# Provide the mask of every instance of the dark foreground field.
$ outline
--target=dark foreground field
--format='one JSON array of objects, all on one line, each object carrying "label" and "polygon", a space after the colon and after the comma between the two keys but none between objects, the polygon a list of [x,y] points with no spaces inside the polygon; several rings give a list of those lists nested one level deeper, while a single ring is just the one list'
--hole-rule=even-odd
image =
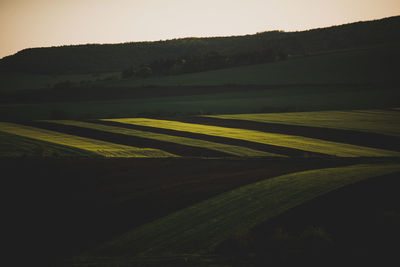
[{"label": "dark foreground field", "polygon": [[292,209],[277,217],[254,228],[250,231],[238,234],[220,245],[219,251],[229,259],[228,264],[239,266],[377,266],[395,266],[399,264],[398,252],[400,236],[400,198],[397,189],[400,184],[399,173],[378,177],[337,190]]},{"label": "dark foreground field", "polygon": [[[6,200],[5,218],[9,248],[16,253],[14,260],[28,260],[32,265],[59,266],[75,256],[131,229],[221,193],[250,183],[288,173],[305,170],[348,165],[357,163],[376,162],[377,159],[229,159],[200,159],[196,158],[176,159],[42,159],[1,159],[3,194]],[[384,253],[393,254],[391,242],[399,239],[399,195],[395,192],[399,184],[398,175],[377,178],[336,191],[292,210],[249,232],[240,233],[217,248],[225,263],[247,265],[274,263],[279,264],[297,259],[319,261],[335,257],[338,261],[349,258],[355,261],[373,259]],[[157,262],[153,265],[165,266],[168,262]],[[173,267],[183,262],[171,262]]]}]

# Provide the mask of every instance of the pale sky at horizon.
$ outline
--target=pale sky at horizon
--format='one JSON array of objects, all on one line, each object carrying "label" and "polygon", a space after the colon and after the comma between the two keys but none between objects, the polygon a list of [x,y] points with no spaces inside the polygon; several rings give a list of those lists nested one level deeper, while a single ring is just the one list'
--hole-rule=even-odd
[{"label": "pale sky at horizon", "polygon": [[280,0],[96,0],[0,0],[0,58],[14,53],[25,48],[93,43],[115,43],[137,41],[149,41],[188,37],[223,36],[253,34],[257,32],[275,30],[296,31],[328,26],[400,15],[400,0]]}]

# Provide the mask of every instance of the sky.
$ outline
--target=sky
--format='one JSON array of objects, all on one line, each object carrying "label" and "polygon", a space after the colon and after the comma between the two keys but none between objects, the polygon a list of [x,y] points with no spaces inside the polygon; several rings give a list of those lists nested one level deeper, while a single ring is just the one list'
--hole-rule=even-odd
[{"label": "sky", "polygon": [[0,0],[0,58],[14,53],[25,48],[94,43],[115,43],[137,41],[149,41],[188,37],[223,36],[251,34],[264,31],[277,30],[292,31],[303,30],[400,15],[400,0],[394,0],[213,0]]}]

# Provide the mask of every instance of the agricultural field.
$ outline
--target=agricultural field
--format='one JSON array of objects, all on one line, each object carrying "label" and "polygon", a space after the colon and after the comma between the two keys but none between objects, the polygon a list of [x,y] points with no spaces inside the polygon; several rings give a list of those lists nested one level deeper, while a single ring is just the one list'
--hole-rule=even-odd
[{"label": "agricultural field", "polygon": [[79,137],[57,132],[45,130],[17,124],[2,122],[0,124],[0,131],[3,132],[37,140],[43,141],[69,147],[77,148],[81,150],[84,150],[98,154],[105,157],[164,157],[175,156],[175,155],[156,149],[144,149],[116,144],[97,140]]},{"label": "agricultural field", "polygon": [[[13,205],[6,208],[5,213],[14,216],[9,229],[19,228],[18,236],[13,233],[11,242],[21,244],[19,251],[24,251],[32,262],[41,262],[45,265],[57,265],[73,255],[78,255],[88,248],[96,246],[134,227],[151,221],[158,217],[163,216],[239,186],[289,172],[311,169],[317,166],[327,167],[345,164],[341,162],[329,162],[316,160],[300,161],[289,161],[274,160],[268,161],[257,159],[236,160],[218,159],[203,160],[183,158],[143,159],[100,158],[84,160],[78,158],[58,159],[33,159],[23,158],[9,159],[3,158],[0,162],[3,176],[4,196],[13,198]],[[11,221],[5,220],[6,225]],[[17,193],[20,197],[15,199]],[[43,255],[43,251],[49,252]]]},{"label": "agricultural field", "polygon": [[[27,125],[1,122],[0,132],[18,136],[32,142],[43,142],[71,149],[71,148],[108,157],[154,157],[177,156],[212,157],[388,157],[399,157],[400,149],[396,144],[396,127],[391,128],[389,123],[397,121],[396,111],[367,111],[347,112],[341,111],[305,113],[312,115],[314,123],[307,125],[303,132],[285,128],[286,124],[281,123],[285,116],[291,116],[296,118],[288,119],[288,125],[292,121],[301,124],[300,118],[304,113],[258,114],[246,114],[192,117],[177,119],[124,118],[118,119],[104,119],[87,121],[69,120],[47,120],[32,122]],[[372,136],[362,136],[363,142],[350,138],[339,140],[331,140],[332,133],[319,130],[315,127],[318,121],[322,121],[326,124],[338,125],[335,131],[344,132],[340,125],[351,125],[352,129],[370,129]],[[347,117],[347,121],[339,119],[326,121],[323,118],[339,115]],[[267,125],[254,127],[241,121],[249,121]],[[391,139],[383,136],[390,128],[393,133]],[[275,128],[269,127],[273,118],[278,118],[282,116],[279,121],[275,120]],[[379,121],[374,129],[370,121],[372,120]],[[382,139],[373,143],[369,142],[375,139]],[[354,114],[353,118],[346,114]],[[313,132],[317,133],[314,137]]]},{"label": "agricultural field", "polygon": [[[282,122],[276,123],[209,116],[186,117],[126,118],[79,120],[45,120],[16,123],[4,122],[0,123],[1,165],[3,172],[18,179],[6,182],[13,193],[24,184],[22,192],[33,203],[16,202],[22,212],[19,219],[23,235],[33,241],[40,238],[46,242],[39,246],[27,243],[34,258],[58,266],[125,266],[229,266],[236,262],[242,262],[242,266],[257,266],[273,262],[279,264],[287,260],[284,255],[291,255],[290,260],[302,262],[315,247],[306,240],[310,234],[321,242],[321,255],[335,255],[336,259],[346,258],[351,248],[346,239],[354,232],[367,236],[372,228],[382,227],[388,231],[388,236],[399,236],[394,232],[398,209],[397,193],[385,194],[398,187],[398,176],[400,172],[398,136],[376,131],[364,132],[337,128],[333,129],[347,138],[338,141],[332,138],[331,128],[301,125],[290,126]],[[391,120],[387,115],[398,111],[370,110],[344,113],[363,115],[358,125],[367,126],[368,116],[377,122],[380,115],[383,119],[376,128],[391,129],[386,124]],[[348,195],[348,203],[338,210],[333,203],[342,201],[341,192],[350,188],[357,193],[366,184],[365,192],[355,204]],[[378,248],[373,243],[354,238],[365,249],[374,249],[370,257],[380,257],[390,248],[385,244]],[[296,255],[290,247],[281,247],[279,239],[274,239],[280,232],[289,237],[286,242],[298,250]],[[343,217],[366,224],[365,230],[357,230],[357,226],[348,226],[342,221]],[[329,199],[331,213],[327,214],[323,212],[323,199]],[[290,234],[273,227],[278,224],[294,230]],[[40,178],[33,181],[28,179],[30,173],[40,173]],[[41,154],[27,153],[35,150],[37,146],[41,146]],[[61,234],[58,230],[67,224],[70,228]],[[376,190],[382,190],[378,197],[370,198]],[[49,251],[50,256],[44,256],[38,251]],[[316,113],[326,116],[327,111]],[[296,228],[296,221],[303,222]]]},{"label": "agricultural field", "polygon": [[184,137],[156,133],[118,127],[85,122],[78,121],[56,120],[54,121],[46,121],[48,122],[79,127],[92,129],[107,132],[139,137],[148,139],[152,139],[162,141],[179,144],[191,147],[198,147],[213,150],[219,151],[230,155],[246,157],[264,157],[273,156],[278,157],[282,155],[259,151],[243,147],[219,143],[212,142],[203,140]]},{"label": "agricultural field", "polygon": [[328,128],[369,132],[387,135],[400,136],[400,113],[396,110],[356,110],[352,111],[330,111],[286,113],[270,114],[243,114],[223,115],[209,116],[215,118],[228,119],[245,120],[266,123],[273,123]]},{"label": "agricultural field", "polygon": [[[41,103],[0,103],[0,120],[9,120],[70,119],[116,118],[121,117],[137,117],[153,115],[163,116],[174,115],[194,115],[252,113],[330,110],[384,108],[397,106],[400,93],[396,88],[388,87],[355,86],[345,85],[332,85],[328,86],[320,85],[310,86],[279,86],[256,90],[248,86],[239,87],[238,92],[213,93],[213,88],[209,89],[207,94],[196,94],[190,93],[192,88],[183,87],[182,91],[186,91],[189,95],[143,98],[123,98],[112,100],[70,101],[56,101]],[[156,89],[155,95],[165,88]],[[140,90],[151,90],[151,88],[144,88]]]},{"label": "agricultural field", "polygon": [[370,157],[393,156],[398,156],[400,152],[388,151],[374,148],[362,147],[349,144],[338,143],[329,141],[315,139],[304,137],[273,133],[263,132],[251,130],[235,128],[230,128],[215,126],[164,120],[140,118],[125,118],[123,119],[103,119],[103,121],[109,121],[148,127],[152,127],[177,131],[181,131],[199,134],[215,136],[241,140],[264,144],[301,150],[329,155],[344,157]]},{"label": "agricultural field", "polygon": [[48,158],[59,157],[98,157],[99,155],[95,153],[88,151],[64,146],[27,138],[20,136],[3,132],[2,133],[0,128],[0,157],[44,157]]},{"label": "agricultural field", "polygon": [[321,169],[289,174],[269,179],[238,188],[182,210],[126,233],[114,240],[82,256],[83,262],[95,262],[101,259],[111,257],[111,262],[122,264],[121,259],[130,260],[136,256],[143,257],[148,257],[152,255],[175,257],[180,254],[190,258],[190,254],[203,253],[212,250],[234,233],[246,231],[263,222],[274,217],[287,210],[319,196],[349,184],[358,182],[368,178],[390,174],[400,171],[400,164],[359,164],[344,167]]}]

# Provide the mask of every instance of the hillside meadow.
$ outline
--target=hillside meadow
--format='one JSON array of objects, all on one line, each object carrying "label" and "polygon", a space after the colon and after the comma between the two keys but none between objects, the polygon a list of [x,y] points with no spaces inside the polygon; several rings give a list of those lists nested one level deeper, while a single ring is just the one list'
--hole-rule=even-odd
[{"label": "hillside meadow", "polygon": [[400,60],[400,53],[397,48],[400,43],[391,43],[370,47],[336,51],[314,54],[316,55],[294,57],[285,61],[218,70],[189,74],[160,77],[151,77],[146,79],[124,80],[117,82],[105,82],[105,86],[134,86],[138,87],[151,85],[160,86],[187,86],[200,85],[204,86],[217,85],[260,85],[265,84],[274,85],[283,84],[288,85],[311,84],[390,84],[399,82],[399,78],[395,71],[395,62]]},{"label": "hillside meadow", "polygon": [[[38,119],[63,119],[127,117],[156,114],[160,115],[175,114],[216,114],[327,110],[396,107],[398,103],[399,91],[396,86],[400,81],[393,65],[400,59],[397,43],[377,46],[318,54],[310,56],[300,56],[285,61],[189,74],[141,79],[96,82],[85,85],[78,84],[66,89],[27,90],[5,95],[6,102],[0,104],[0,119],[5,120]],[[166,92],[171,90],[171,86],[175,88],[171,96]],[[23,77],[14,79],[24,81]],[[8,88],[6,84],[0,87]]]},{"label": "hillside meadow", "polygon": [[299,87],[292,87],[252,91],[188,96],[179,96],[171,97],[98,101],[55,102],[30,104],[0,104],[0,119],[5,120],[59,119],[67,119],[129,117],[156,115],[190,115],[213,114],[251,113],[268,112],[302,111],[323,110],[358,109],[394,107],[398,105],[397,99],[400,95],[396,88],[332,86],[327,87],[317,86],[307,87],[301,86]]},{"label": "hillside meadow", "polygon": [[94,264],[105,259],[108,265],[134,263],[136,258],[144,257],[148,259],[152,256],[156,258],[167,257],[186,257],[190,259],[191,255],[212,253],[216,246],[233,234],[243,232],[262,222],[278,215],[286,210],[343,186],[376,176],[399,172],[400,164],[370,165],[355,165],[343,167],[314,170],[290,174],[276,177],[245,186],[225,193],[162,218],[126,233],[96,249],[90,250],[80,257],[76,257],[75,262],[85,264],[89,263]]},{"label": "hillside meadow", "polygon": [[287,113],[271,114],[261,114],[263,113],[253,114],[225,115],[209,116],[215,118],[245,120],[258,122],[283,124],[329,128],[347,130],[352,130],[377,133],[395,136],[400,136],[400,112],[393,110],[356,110],[352,111],[330,111],[308,112]]}]

